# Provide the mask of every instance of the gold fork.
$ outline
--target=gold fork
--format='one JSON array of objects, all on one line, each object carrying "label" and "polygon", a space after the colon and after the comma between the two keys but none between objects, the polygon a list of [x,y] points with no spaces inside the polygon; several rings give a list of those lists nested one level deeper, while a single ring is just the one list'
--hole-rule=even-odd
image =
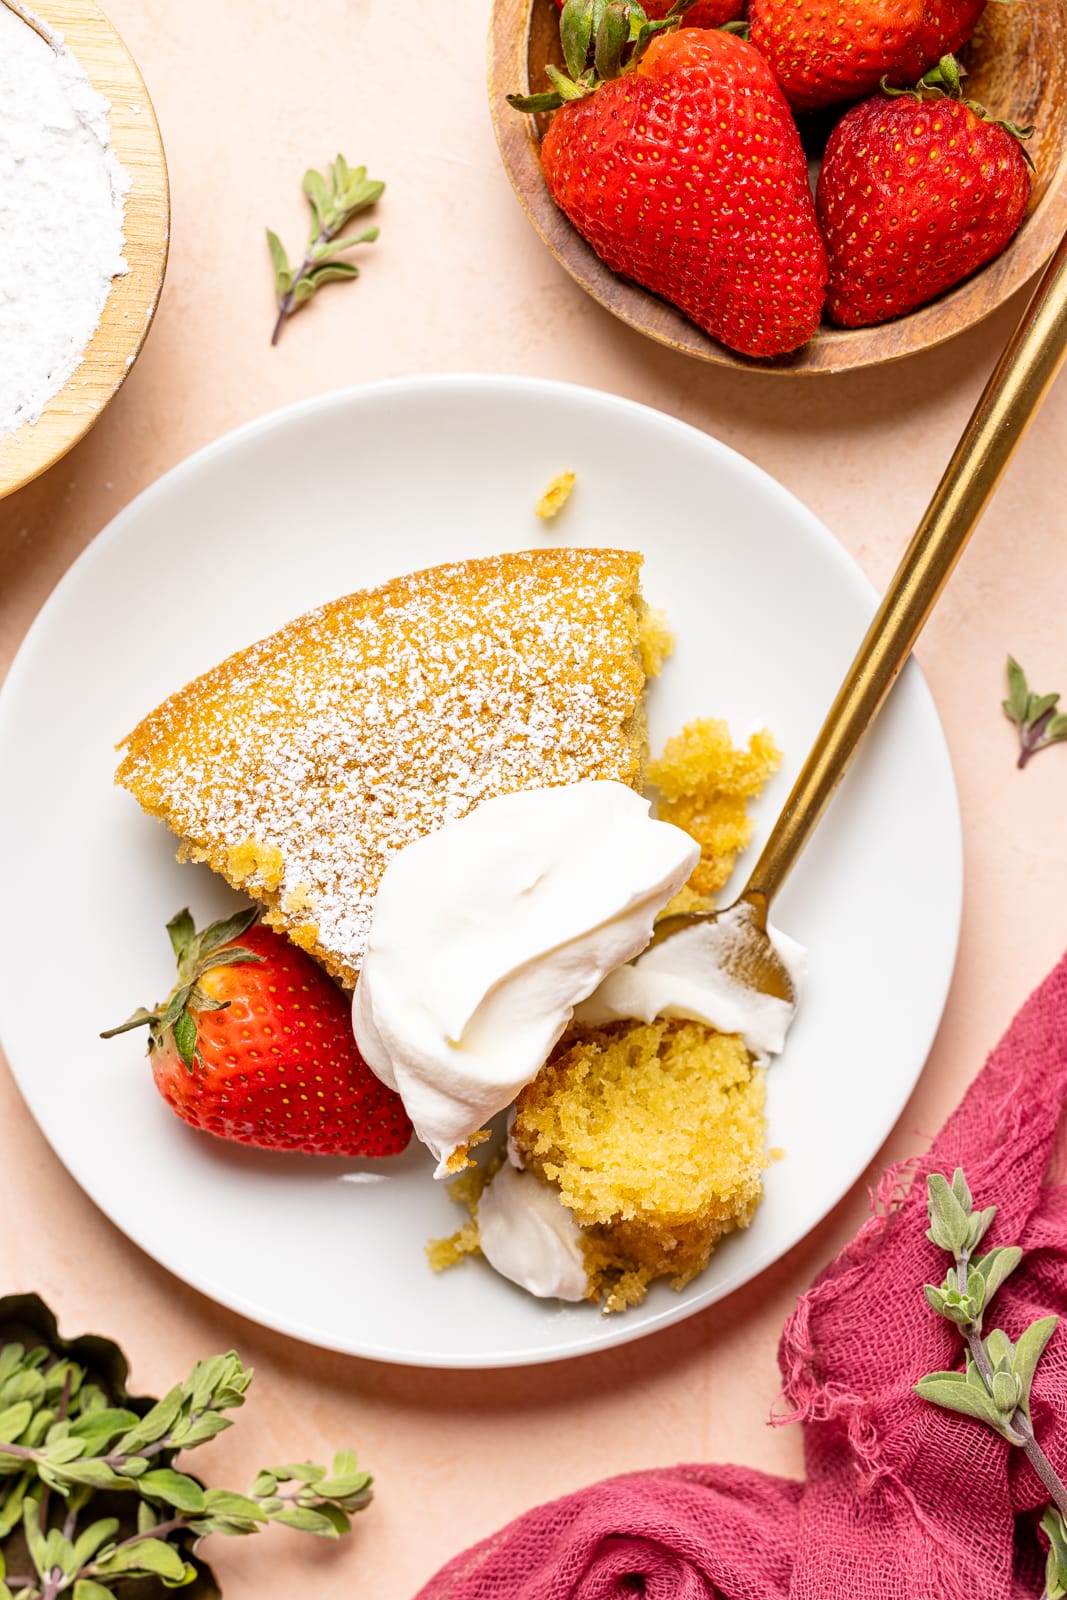
[{"label": "gold fork", "polygon": [[717,920],[725,937],[717,943],[721,968],[748,986],[790,1003],[796,999],[793,983],[766,930],[769,907],[822,816],[866,732],[879,711],[1024,434],[1067,356],[1067,240],[1064,236],[985,387],[942,478],[851,665],[788,798],[737,902],[719,912],[678,914],[660,920],[653,935],[653,946],[702,921]]}]

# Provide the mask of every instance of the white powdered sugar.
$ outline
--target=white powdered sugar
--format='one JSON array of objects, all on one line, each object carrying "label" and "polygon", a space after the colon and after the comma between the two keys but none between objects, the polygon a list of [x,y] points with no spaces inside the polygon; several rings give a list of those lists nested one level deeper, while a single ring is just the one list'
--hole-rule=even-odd
[{"label": "white powdered sugar", "polygon": [[114,277],[129,270],[123,255],[124,199],[131,182],[111,150],[107,102],[93,89],[83,68],[57,35],[52,49],[8,4],[0,5],[0,437],[36,419],[78,366],[99,321]]}]

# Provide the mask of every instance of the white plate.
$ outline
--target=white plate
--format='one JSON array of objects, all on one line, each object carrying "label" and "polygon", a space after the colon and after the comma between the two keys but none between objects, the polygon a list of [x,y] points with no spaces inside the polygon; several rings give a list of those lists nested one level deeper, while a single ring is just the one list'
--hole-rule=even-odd
[{"label": "white plate", "polygon": [[[272,1156],[230,1147],[187,1130],[154,1095],[137,1034],[103,1043],[96,1033],[167,990],[171,970],[164,921],[185,903],[203,920],[234,901],[208,869],[175,864],[173,838],[112,784],[115,743],[170,690],[310,606],[388,577],[442,561],[552,542],[632,546],[646,552],[645,594],[668,611],[679,646],[650,700],[653,745],[699,713],[728,717],[737,736],[766,721],[787,754],[758,811],[758,849],[874,607],[872,588],[828,532],[784,489],[724,445],[664,415],[601,393],[548,382],[498,377],[441,377],[375,384],[295,405],[226,436],[165,476],[119,515],[78,560],[40,613],[0,695],[0,845],[0,1033],[24,1098],[63,1162],[102,1210],[141,1247],[191,1285],[256,1321],[328,1347],[401,1363],[480,1367],[558,1359],[635,1338],[718,1300],[775,1260],[822,1218],[861,1173],[896,1120],[921,1070],[942,1010],[954,961],[961,900],[961,831],[950,761],[930,693],[912,664],[776,908],[776,920],[811,949],[811,980],[785,1056],[770,1073],[770,1144],[784,1148],[752,1227],[721,1246],[707,1271],[679,1295],[660,1285],[641,1308],[617,1317],[530,1299],[476,1260],[438,1277],[428,1270],[422,1246],[460,1220],[420,1148],[389,1164]],[[565,467],[579,473],[572,501],[555,524],[538,523],[532,508],[550,478]]]}]

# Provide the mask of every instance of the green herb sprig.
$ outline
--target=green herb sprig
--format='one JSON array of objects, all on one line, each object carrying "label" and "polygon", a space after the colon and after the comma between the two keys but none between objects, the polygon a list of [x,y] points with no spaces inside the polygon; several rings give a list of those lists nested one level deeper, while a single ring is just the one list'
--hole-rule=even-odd
[{"label": "green herb sprig", "polygon": [[360,269],[355,262],[337,259],[341,253],[353,246],[375,242],[381,230],[374,225],[352,236],[340,237],[355,216],[374,205],[385,191],[385,183],[367,178],[367,167],[350,168],[340,153],[325,175],[312,168],[305,173],[302,186],[311,208],[310,234],[305,254],[299,266],[293,269],[278,235],[268,228],[267,236],[279,309],[270,344],[277,344],[287,318],[309,300],[325,282],[357,279]]},{"label": "green herb sprig", "polygon": [[1001,702],[1004,713],[1019,729],[1020,752],[1016,766],[1023,769],[1034,754],[1054,743],[1067,740],[1067,715],[1056,710],[1060,697],[1058,693],[1039,695],[1030,692],[1023,668],[1009,655],[1007,659],[1009,698]]},{"label": "green herb sprig", "polygon": [[914,1387],[919,1396],[941,1407],[968,1415],[990,1426],[1011,1444],[1022,1449],[1052,1499],[1041,1524],[1049,1540],[1044,1600],[1060,1600],[1067,1595],[1067,1489],[1037,1441],[1030,1415],[1031,1388],[1038,1362],[1059,1321],[1054,1314],[1034,1321],[1014,1344],[1000,1328],[983,1336],[983,1317],[994,1295],[1023,1259],[1020,1247],[1002,1245],[980,1255],[975,1253],[997,1213],[994,1205],[975,1213],[971,1193],[962,1170],[957,1168],[950,1183],[942,1173],[928,1176],[929,1240],[955,1258],[940,1286],[925,1284],[924,1295],[932,1309],[959,1328],[967,1349],[965,1371],[939,1371],[925,1375]]},{"label": "green herb sprig", "polygon": [[[218,1595],[210,1571],[195,1555],[198,1542],[210,1534],[249,1535],[272,1523],[333,1539],[350,1530],[352,1516],[371,1499],[371,1480],[351,1450],[335,1455],[331,1470],[307,1461],[259,1471],[247,1495],[208,1487],[173,1464],[177,1454],[203,1444],[233,1425],[226,1413],[242,1405],[253,1375],[233,1352],[197,1363],[187,1379],[154,1404],[128,1400],[123,1387],[125,1364],[115,1346],[104,1340],[81,1340],[96,1356],[102,1348],[120,1383],[100,1384],[88,1367],[57,1340],[36,1345],[9,1341],[0,1350],[0,1600],[112,1600],[117,1586],[136,1578],[153,1579],[167,1588],[194,1585],[197,1596]],[[18,1304],[38,1323],[51,1317],[40,1302],[25,1296]]]}]

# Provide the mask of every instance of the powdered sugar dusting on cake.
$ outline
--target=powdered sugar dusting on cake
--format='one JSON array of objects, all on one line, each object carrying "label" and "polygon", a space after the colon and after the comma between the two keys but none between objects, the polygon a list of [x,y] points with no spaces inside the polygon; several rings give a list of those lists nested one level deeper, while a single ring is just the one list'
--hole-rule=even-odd
[{"label": "powdered sugar dusting on cake", "polygon": [[183,837],[188,850],[268,905],[269,916],[343,979],[353,983],[365,948],[375,888],[388,860],[406,844],[500,793],[594,777],[637,783],[641,762],[639,706],[644,677],[638,658],[637,574],[641,558],[625,552],[546,550],[440,567],[321,608],[224,663],[154,711],[131,736],[118,779]]}]

